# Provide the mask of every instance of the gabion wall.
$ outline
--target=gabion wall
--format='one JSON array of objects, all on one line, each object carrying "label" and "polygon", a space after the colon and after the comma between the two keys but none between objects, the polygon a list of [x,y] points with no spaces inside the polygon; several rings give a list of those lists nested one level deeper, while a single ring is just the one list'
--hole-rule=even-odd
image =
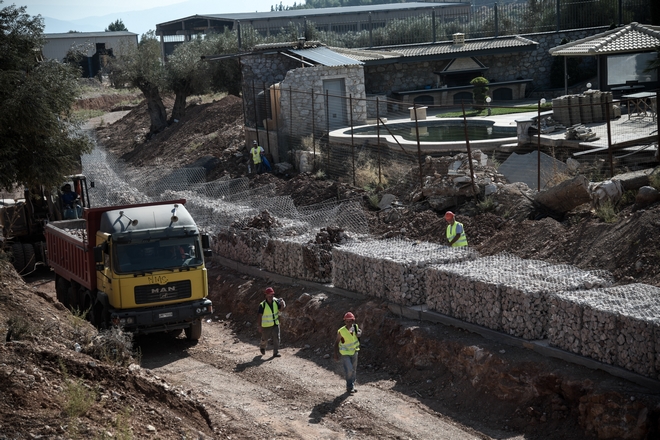
[{"label": "gabion wall", "polygon": [[386,240],[373,240],[358,242],[351,242],[333,249],[333,268],[332,281],[335,286],[374,297],[386,299],[395,303],[408,306],[427,303],[426,266],[434,264],[461,261],[477,257],[477,253],[470,249],[454,248],[437,244],[396,239]]},{"label": "gabion wall", "polygon": [[427,304],[430,309],[449,316],[525,339],[542,339],[546,337],[548,328],[549,295],[557,292],[591,288],[595,286],[607,286],[611,284],[608,274],[603,271],[585,271],[566,265],[554,265],[542,261],[526,260],[506,254],[499,255],[470,260],[459,263],[436,265],[429,268],[426,278]]},{"label": "gabion wall", "polygon": [[550,302],[549,341],[551,345],[638,373],[642,375],[659,379],[660,363],[660,288],[641,284],[625,285],[579,292],[560,292],[553,296]]}]

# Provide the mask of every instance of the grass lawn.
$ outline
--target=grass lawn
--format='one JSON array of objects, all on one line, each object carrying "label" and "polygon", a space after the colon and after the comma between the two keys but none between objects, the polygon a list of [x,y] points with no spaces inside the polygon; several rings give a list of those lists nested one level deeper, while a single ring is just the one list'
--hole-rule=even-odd
[{"label": "grass lawn", "polygon": [[[491,115],[502,115],[535,111],[539,110],[537,105],[529,105],[528,106],[512,107],[491,107]],[[470,108],[470,110],[466,109],[465,116],[468,117],[487,116],[487,109],[475,110],[477,109]],[[437,118],[452,118],[463,117],[463,111],[453,111],[451,112],[441,113],[436,115]],[[541,106],[541,111],[552,110],[552,103],[547,103]]]}]

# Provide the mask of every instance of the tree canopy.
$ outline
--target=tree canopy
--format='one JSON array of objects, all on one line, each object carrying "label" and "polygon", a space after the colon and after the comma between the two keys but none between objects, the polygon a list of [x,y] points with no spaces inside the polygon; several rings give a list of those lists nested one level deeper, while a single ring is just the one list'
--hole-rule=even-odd
[{"label": "tree canopy", "polygon": [[106,32],[127,31],[129,31],[128,30],[121,19],[117,19],[117,20],[109,24],[109,25],[105,30]]},{"label": "tree canopy", "polygon": [[40,61],[44,39],[43,32],[43,21],[40,16],[32,17],[25,13],[26,8],[13,5],[0,9],[0,90],[0,186],[10,188],[16,185],[35,186],[39,185],[54,186],[59,185],[67,175],[75,171],[81,154],[89,151],[92,145],[89,139],[70,118],[72,105],[77,97],[80,72],[77,66],[61,63],[55,60]]}]

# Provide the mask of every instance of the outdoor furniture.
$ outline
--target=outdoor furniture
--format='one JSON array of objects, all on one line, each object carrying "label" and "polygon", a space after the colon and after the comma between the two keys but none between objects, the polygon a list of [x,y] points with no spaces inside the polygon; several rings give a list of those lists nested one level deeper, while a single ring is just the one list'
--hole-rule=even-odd
[{"label": "outdoor furniture", "polygon": [[[418,107],[413,106],[408,108],[410,112],[410,119],[413,120],[417,119],[418,120],[426,120],[427,116],[427,107],[426,106]],[[415,114],[416,112],[417,116],[416,118]]]},{"label": "outdoor furniture", "polygon": [[623,95],[622,98],[627,100],[626,104],[628,113],[628,119],[630,119],[633,114],[643,117],[651,116],[655,121],[656,113],[656,106],[655,104],[656,92],[639,92],[634,94]]}]

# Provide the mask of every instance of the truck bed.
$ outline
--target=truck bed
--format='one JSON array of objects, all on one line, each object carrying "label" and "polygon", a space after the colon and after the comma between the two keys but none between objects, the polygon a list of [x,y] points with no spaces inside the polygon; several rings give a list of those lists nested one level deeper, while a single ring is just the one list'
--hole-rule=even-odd
[{"label": "truck bed", "polygon": [[46,225],[45,231],[49,264],[57,274],[68,280],[73,281],[90,290],[96,286],[96,279],[92,249],[94,244],[89,242],[90,238],[87,234],[87,221],[82,219],[76,219],[51,222]]}]

